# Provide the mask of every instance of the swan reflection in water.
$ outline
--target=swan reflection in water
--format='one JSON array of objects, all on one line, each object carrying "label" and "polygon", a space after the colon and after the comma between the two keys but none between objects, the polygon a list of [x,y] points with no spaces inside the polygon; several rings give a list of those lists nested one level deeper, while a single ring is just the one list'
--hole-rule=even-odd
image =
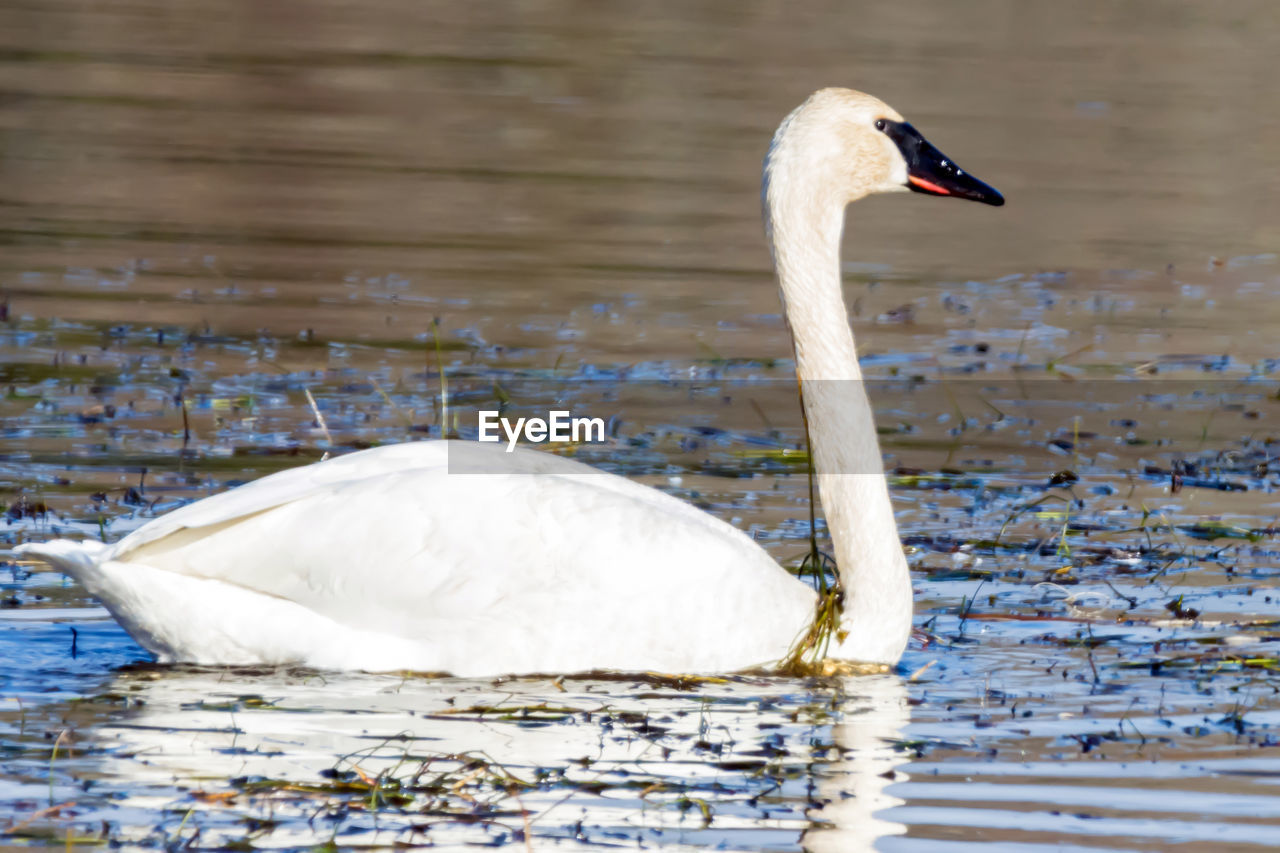
[{"label": "swan reflection in water", "polygon": [[124,706],[78,734],[97,760],[87,766],[102,813],[81,812],[75,820],[108,820],[116,840],[182,843],[198,835],[197,847],[248,841],[256,845],[521,844],[527,835],[536,849],[631,844],[745,849],[862,850],[905,828],[880,814],[900,802],[891,794],[906,757],[894,748],[908,719],[905,684],[894,675],[819,681],[747,677],[682,681],[655,678],[470,680],[165,668],[121,671],[107,690]]}]

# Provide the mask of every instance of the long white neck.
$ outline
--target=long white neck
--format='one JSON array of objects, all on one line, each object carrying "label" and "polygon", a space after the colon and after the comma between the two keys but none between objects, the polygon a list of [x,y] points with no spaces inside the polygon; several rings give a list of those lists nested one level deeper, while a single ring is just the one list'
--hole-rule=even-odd
[{"label": "long white neck", "polygon": [[846,199],[834,194],[800,158],[788,157],[787,148],[776,141],[766,165],[765,214],[788,324],[791,330],[823,510],[831,536],[844,597],[843,630],[849,633],[831,655],[844,660],[895,663],[906,645],[911,629],[912,597],[910,579],[891,506],[871,406],[865,390],[841,288],[839,254]]}]

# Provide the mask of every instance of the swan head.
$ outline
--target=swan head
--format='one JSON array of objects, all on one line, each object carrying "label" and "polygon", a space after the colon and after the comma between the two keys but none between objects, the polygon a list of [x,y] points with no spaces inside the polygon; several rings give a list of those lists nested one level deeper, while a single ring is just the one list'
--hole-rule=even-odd
[{"label": "swan head", "polygon": [[960,168],[931,144],[893,108],[875,97],[851,89],[829,88],[817,91],[787,117],[775,133],[765,164],[765,208],[772,207],[780,194],[792,189],[811,204],[816,201],[842,206],[872,193],[910,191],[939,196],[951,196],[998,206],[1004,203],[1001,193]]}]

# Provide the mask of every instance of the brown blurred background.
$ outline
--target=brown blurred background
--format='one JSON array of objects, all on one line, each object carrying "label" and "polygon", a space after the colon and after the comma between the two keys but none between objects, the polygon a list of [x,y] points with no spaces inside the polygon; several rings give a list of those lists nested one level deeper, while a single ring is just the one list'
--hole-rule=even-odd
[{"label": "brown blurred background", "polygon": [[234,329],[264,324],[252,295],[270,296],[274,314],[346,297],[351,282],[392,275],[405,301],[463,299],[486,314],[541,309],[550,313],[632,293],[655,311],[741,313],[777,309],[758,221],[758,166],[773,127],[811,89],[832,84],[863,88],[894,104],[945,152],[1008,195],[1002,211],[912,197],[875,198],[852,209],[846,251],[849,269],[911,279],[979,279],[1056,269],[1151,269],[1274,250],[1280,242],[1280,102],[1274,74],[1280,49],[1280,8],[1265,2],[825,2],[419,2],[100,2],[46,0],[0,5],[0,285],[17,305],[45,312],[40,296],[61,300],[117,290],[123,319],[190,320],[192,312],[173,297],[219,298],[230,305],[201,311]]}]

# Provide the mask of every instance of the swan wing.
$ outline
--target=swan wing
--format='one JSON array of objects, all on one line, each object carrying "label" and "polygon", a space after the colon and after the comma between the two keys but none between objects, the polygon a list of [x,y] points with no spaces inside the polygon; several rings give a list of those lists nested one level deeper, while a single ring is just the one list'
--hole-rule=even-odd
[{"label": "swan wing", "polygon": [[146,524],[109,547],[109,558],[118,558],[143,545],[182,530],[220,525],[325,491],[394,474],[418,472],[428,477],[449,472],[479,475],[515,474],[520,475],[555,475],[563,477],[590,477],[597,487],[647,504],[654,502],[693,521],[714,528],[719,520],[692,506],[646,486],[607,473],[575,460],[520,448],[507,454],[497,446],[471,442],[438,440],[387,445],[340,456],[320,463],[284,470],[178,508]]},{"label": "swan wing", "polygon": [[109,553],[113,557],[119,557],[138,547],[184,529],[194,529],[221,524],[299,499],[307,495],[343,484],[399,471],[428,469],[448,465],[446,442],[432,441],[390,445],[336,457],[319,464],[305,465],[281,471],[173,510],[141,527],[112,545]]},{"label": "swan wing", "polygon": [[321,667],[430,670],[475,675],[509,672],[619,670],[721,671],[766,665],[782,657],[812,614],[813,592],[790,576],[743,532],[667,494],[547,453],[511,453],[472,443],[427,442],[372,450],[277,474],[165,515],[107,549],[94,590],[138,639],[164,658],[213,662],[302,662]]}]

